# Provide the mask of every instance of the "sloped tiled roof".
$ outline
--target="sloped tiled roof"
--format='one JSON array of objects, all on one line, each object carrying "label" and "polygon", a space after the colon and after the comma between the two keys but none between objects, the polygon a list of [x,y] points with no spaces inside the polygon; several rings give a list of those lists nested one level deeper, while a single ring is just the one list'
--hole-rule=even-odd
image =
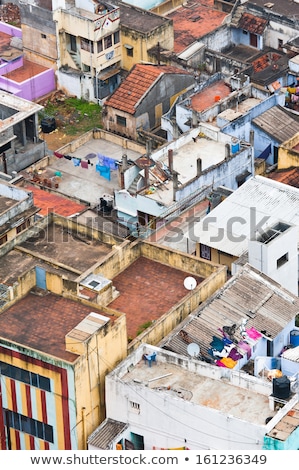
[{"label": "sloped tiled roof", "polygon": [[105,105],[128,113],[134,115],[136,107],[139,102],[162,74],[178,74],[189,75],[189,73],[179,68],[171,66],[136,64],[122,84],[118,87],[114,93],[106,100]]},{"label": "sloped tiled roof", "polygon": [[299,188],[299,167],[294,167],[296,168],[292,168],[279,170],[269,174],[268,177],[275,180],[285,184],[287,184],[294,187]]},{"label": "sloped tiled roof", "polygon": [[243,13],[241,17],[239,22],[238,27],[244,30],[254,34],[262,35],[267,25],[267,20],[253,15],[249,13]]},{"label": "sloped tiled roof", "polygon": [[215,30],[217,28],[222,25],[224,20],[228,14],[225,12],[215,9],[214,0],[187,0],[184,4],[167,14],[167,17],[173,20],[174,36],[174,52],[178,54],[180,53],[200,38]]}]

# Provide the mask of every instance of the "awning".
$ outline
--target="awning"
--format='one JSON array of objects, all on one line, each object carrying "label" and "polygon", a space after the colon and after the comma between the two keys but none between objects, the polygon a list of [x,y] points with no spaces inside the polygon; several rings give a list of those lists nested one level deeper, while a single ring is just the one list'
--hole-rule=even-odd
[{"label": "awning", "polygon": [[102,81],[106,80],[115,75],[119,73],[120,71],[120,69],[113,69],[106,72],[101,72],[103,73],[99,74],[98,79],[102,80]]},{"label": "awning", "polygon": [[132,46],[128,44],[124,44],[124,47],[127,49],[131,49],[129,50],[133,49],[133,46]]}]

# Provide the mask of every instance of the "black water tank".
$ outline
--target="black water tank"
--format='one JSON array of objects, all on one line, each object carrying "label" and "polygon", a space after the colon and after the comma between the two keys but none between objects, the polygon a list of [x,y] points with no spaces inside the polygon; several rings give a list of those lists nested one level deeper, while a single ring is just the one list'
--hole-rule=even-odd
[{"label": "black water tank", "polygon": [[49,133],[56,129],[56,123],[55,118],[51,117],[46,117],[41,120],[41,124],[42,132],[45,133]]},{"label": "black water tank", "polygon": [[273,378],[273,391],[272,395],[276,398],[281,399],[285,399],[289,398],[290,394],[290,381],[287,376],[283,376],[279,378]]}]

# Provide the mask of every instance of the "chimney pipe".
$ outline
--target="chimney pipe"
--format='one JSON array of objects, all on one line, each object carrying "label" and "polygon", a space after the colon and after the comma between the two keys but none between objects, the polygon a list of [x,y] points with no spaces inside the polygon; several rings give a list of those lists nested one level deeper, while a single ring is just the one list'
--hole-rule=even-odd
[{"label": "chimney pipe", "polygon": [[145,165],[144,170],[145,184],[146,188],[149,187],[150,183],[149,178],[149,166],[147,165]]},{"label": "chimney pipe", "polygon": [[172,174],[173,171],[173,149],[168,149],[168,163],[169,169]]},{"label": "chimney pipe", "polygon": [[178,174],[177,172],[173,172],[173,201],[176,201],[176,192],[178,188]]},{"label": "chimney pipe", "polygon": [[122,157],[122,170],[124,171],[128,168],[127,155],[128,154],[123,154]]},{"label": "chimney pipe", "polygon": [[228,144],[225,144],[225,159],[229,158],[230,156],[230,144],[226,143]]},{"label": "chimney pipe", "polygon": [[197,161],[197,176],[200,176],[202,172],[202,162],[201,158],[198,158]]}]

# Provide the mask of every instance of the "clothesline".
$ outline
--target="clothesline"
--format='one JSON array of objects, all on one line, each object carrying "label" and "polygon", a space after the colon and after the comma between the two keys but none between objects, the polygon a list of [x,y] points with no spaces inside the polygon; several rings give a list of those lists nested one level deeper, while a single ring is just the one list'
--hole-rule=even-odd
[{"label": "clothesline", "polygon": [[[99,162],[95,165],[95,169],[103,178],[110,180],[111,178],[111,171],[117,170],[118,166],[117,161],[112,158],[106,156],[99,153],[97,154],[93,154],[92,158],[97,157]],[[89,159],[86,160],[89,154],[83,159],[69,155],[65,155],[55,151],[54,154],[58,159],[64,158],[72,162],[75,167],[79,167],[86,169],[94,165]]]}]

